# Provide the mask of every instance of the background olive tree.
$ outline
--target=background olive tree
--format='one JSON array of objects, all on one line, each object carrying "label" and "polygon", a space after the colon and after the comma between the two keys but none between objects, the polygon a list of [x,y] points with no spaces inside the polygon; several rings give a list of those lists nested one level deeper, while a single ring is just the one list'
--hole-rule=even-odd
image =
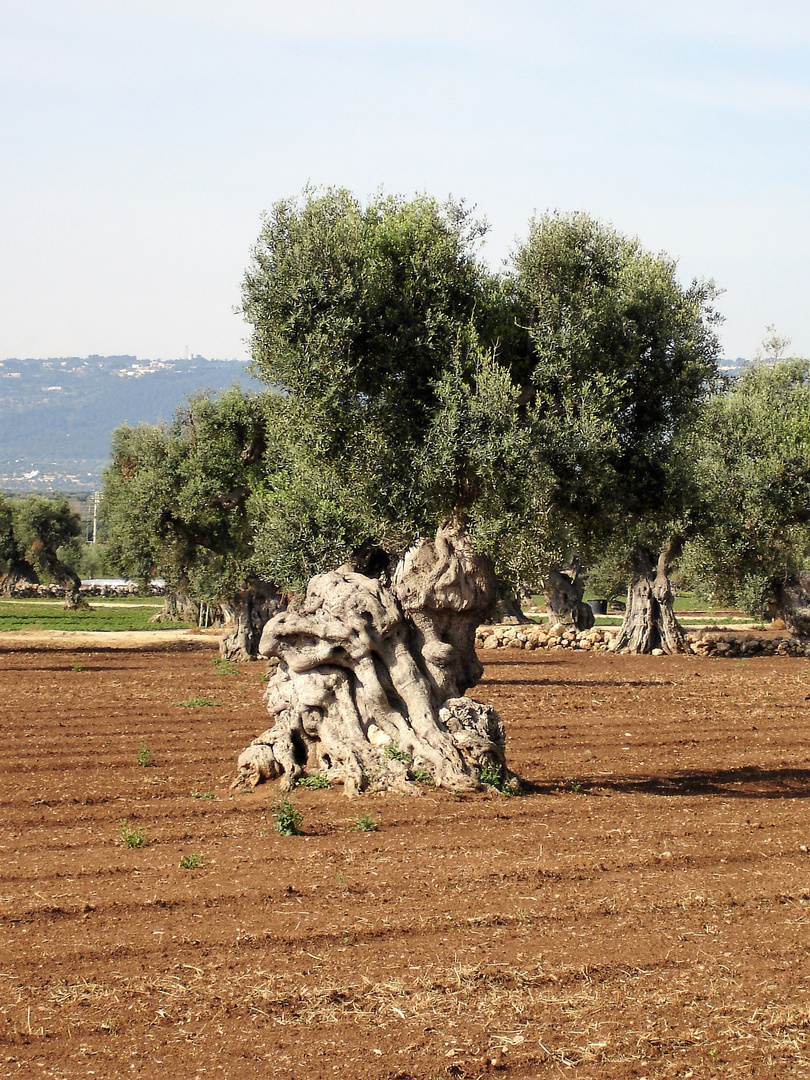
[{"label": "background olive tree", "polygon": [[685,571],[705,596],[714,602],[738,607],[755,617],[781,616],[792,631],[810,634],[810,406],[810,361],[785,360],[774,363],[753,365],[709,403],[699,429],[697,444],[699,479],[711,512],[700,535],[690,542],[685,553]]},{"label": "background olive tree", "polygon": [[114,434],[110,468],[105,472],[102,512],[107,538],[107,557],[114,570],[136,578],[143,587],[155,575],[167,581],[167,612],[197,618],[200,604],[228,606],[236,623],[225,649],[245,656],[256,655],[257,633],[264,621],[268,603],[272,608],[278,601],[277,591],[257,578],[254,563],[254,526],[250,506],[272,468],[266,453],[280,399],[275,393],[251,394],[235,388],[215,398],[197,396],[179,410],[170,426],[121,427]]},{"label": "background olive tree", "polygon": [[686,289],[678,283],[675,262],[665,255],[646,252],[637,241],[582,213],[546,215],[532,222],[528,239],[516,252],[514,285],[533,350],[529,389],[542,420],[540,449],[554,478],[551,503],[570,553],[589,563],[598,561],[606,545],[625,544],[634,570],[620,645],[633,651],[681,648],[667,571],[689,529],[694,486],[691,480],[691,456],[685,443],[717,378],[716,289],[712,282],[694,282]]}]

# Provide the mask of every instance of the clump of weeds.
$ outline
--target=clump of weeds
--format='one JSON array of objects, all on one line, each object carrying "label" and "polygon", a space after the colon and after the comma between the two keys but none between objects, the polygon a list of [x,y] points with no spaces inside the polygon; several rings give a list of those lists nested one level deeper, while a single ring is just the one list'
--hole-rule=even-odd
[{"label": "clump of weeds", "polygon": [[491,761],[485,763],[480,770],[479,778],[480,782],[508,796],[516,796],[522,793],[518,783],[514,780],[509,780],[505,777],[503,767],[499,764]]},{"label": "clump of weeds", "polygon": [[412,759],[410,753],[400,748],[397,743],[391,743],[386,746],[383,752],[384,757],[389,760],[394,760],[406,763],[410,763]]},{"label": "clump of weeds", "polygon": [[144,829],[140,827],[132,827],[127,819],[122,819],[119,824],[119,836],[122,843],[126,846],[132,849],[140,849],[146,844],[146,834]]},{"label": "clump of weeds", "polygon": [[418,767],[411,770],[410,775],[413,780],[430,788],[436,788],[435,780],[431,773],[425,767]]},{"label": "clump of weeds", "polygon": [[288,799],[271,804],[271,810],[274,816],[276,831],[283,836],[300,835],[300,827],[303,821],[302,815]]},{"label": "clump of weeds", "polygon": [[154,762],[152,752],[145,745],[141,745],[138,750],[136,756],[136,760],[138,765],[144,768],[153,766]]},{"label": "clump of weeds", "polygon": [[199,791],[198,789],[194,789],[189,793],[192,798],[203,800],[217,800],[217,796],[211,791]]},{"label": "clump of weeds", "polygon": [[204,859],[204,853],[191,852],[191,853],[181,856],[179,863],[180,868],[193,870],[201,866]]},{"label": "clump of weeds", "polygon": [[228,675],[236,674],[238,670],[238,665],[220,656],[212,660],[213,669],[217,674]]},{"label": "clump of weeds", "polygon": [[180,702],[172,703],[177,707],[181,707],[195,709],[206,707],[219,707],[219,703],[215,701],[211,698],[205,695],[193,697]]},{"label": "clump of weeds", "polygon": [[354,828],[357,831],[365,832],[378,831],[378,824],[371,818],[370,814],[367,813],[360,816],[355,823]]},{"label": "clump of weeds", "polygon": [[299,777],[295,782],[295,786],[311,790],[324,789],[332,789],[332,783],[325,772],[317,772],[306,776]]}]

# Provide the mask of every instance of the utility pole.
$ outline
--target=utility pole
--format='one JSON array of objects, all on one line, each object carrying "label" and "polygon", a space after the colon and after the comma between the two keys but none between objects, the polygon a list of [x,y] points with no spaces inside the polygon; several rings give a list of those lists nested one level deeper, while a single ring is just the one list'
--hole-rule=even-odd
[{"label": "utility pole", "polygon": [[95,545],[97,541],[97,515],[100,502],[100,492],[96,491],[93,494],[93,515],[92,538],[93,545]]}]

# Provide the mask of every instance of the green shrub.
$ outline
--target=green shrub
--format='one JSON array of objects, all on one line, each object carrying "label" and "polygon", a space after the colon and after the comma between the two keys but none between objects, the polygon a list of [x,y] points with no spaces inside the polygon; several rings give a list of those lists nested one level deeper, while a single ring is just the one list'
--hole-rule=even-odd
[{"label": "green shrub", "polygon": [[410,774],[412,779],[428,787],[435,788],[435,780],[431,773],[425,767],[419,767],[412,770]]},{"label": "green shrub", "polygon": [[294,786],[312,790],[332,788],[332,783],[325,772],[317,772],[306,776],[298,777]]},{"label": "green shrub", "polygon": [[390,760],[394,760],[406,763],[410,763],[412,759],[411,755],[407,751],[400,749],[397,743],[391,743],[384,748],[384,757]]},{"label": "green shrub", "polygon": [[144,829],[140,827],[132,828],[127,819],[122,819],[119,824],[119,835],[122,842],[128,847],[134,849],[142,848],[146,842],[146,834]]},{"label": "green shrub", "polygon": [[283,836],[299,835],[303,817],[288,799],[272,804],[271,809],[274,815],[276,830]]},{"label": "green shrub", "polygon": [[504,778],[502,766],[491,761],[485,763],[482,767],[479,776],[480,782],[506,795],[513,795],[518,794],[517,789],[508,783]]},{"label": "green shrub", "polygon": [[362,814],[357,820],[354,827],[356,831],[368,832],[378,830],[378,825],[373,820],[369,814]]}]

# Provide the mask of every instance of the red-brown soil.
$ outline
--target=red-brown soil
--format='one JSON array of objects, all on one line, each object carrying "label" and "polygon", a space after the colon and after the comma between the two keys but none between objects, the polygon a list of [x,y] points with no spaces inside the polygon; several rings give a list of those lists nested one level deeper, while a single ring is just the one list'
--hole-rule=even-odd
[{"label": "red-brown soil", "polygon": [[[348,801],[339,790],[294,792],[305,835],[283,838],[274,829],[272,785],[246,796],[229,793],[237,753],[264,727],[262,664],[219,673],[212,649],[179,642],[159,650],[45,647],[16,642],[0,653],[3,753],[0,829],[0,1075],[49,1077],[402,1078],[477,1077],[490,1072],[510,1078],[809,1077],[810,1073],[810,725],[808,660],[758,657],[744,661],[554,653],[485,652],[486,677],[473,694],[497,706],[507,722],[508,759],[530,786],[524,797],[427,791],[422,797],[373,796]],[[146,846],[131,850],[119,840],[121,820],[146,832]],[[198,869],[180,868],[181,855],[205,854]],[[355,831],[359,815],[370,814],[378,831]],[[193,708],[177,704],[203,695],[220,704]],[[136,763],[141,746],[154,754],[151,768]]]}]

